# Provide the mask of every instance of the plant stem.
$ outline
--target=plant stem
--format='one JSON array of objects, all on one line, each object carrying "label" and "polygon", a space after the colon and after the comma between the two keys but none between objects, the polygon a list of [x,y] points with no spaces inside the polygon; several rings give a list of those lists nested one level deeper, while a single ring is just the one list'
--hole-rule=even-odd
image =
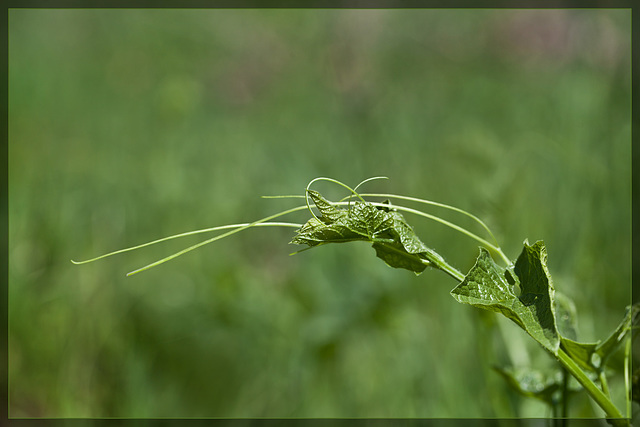
[{"label": "plant stem", "polygon": [[443,258],[439,258],[431,259],[430,257],[430,262],[437,268],[448,274],[455,279],[460,282],[464,281],[465,275],[442,259]]},{"label": "plant stem", "polygon": [[612,424],[623,426],[629,426],[630,424],[628,419],[623,418],[623,416],[611,401],[585,374],[581,369],[561,347],[557,352],[557,358],[564,368],[576,378],[577,380],[585,389],[593,399],[604,411]]},{"label": "plant stem", "polygon": [[631,418],[631,399],[630,380],[631,360],[630,356],[631,350],[632,337],[628,337],[625,346],[625,362],[624,367],[625,389],[626,411],[627,418]]},{"label": "plant stem", "polygon": [[[433,252],[428,252],[428,259],[420,259],[421,262],[429,267],[436,268],[446,273],[461,283],[465,277],[459,270],[449,264],[441,257],[437,253]],[[387,249],[396,252],[398,255],[413,259],[417,256],[414,254],[410,254],[405,251],[401,251],[390,245],[386,245]]]},{"label": "plant stem", "polygon": [[610,393],[606,376],[604,369],[599,373],[599,379],[603,393],[609,398],[610,398]]}]

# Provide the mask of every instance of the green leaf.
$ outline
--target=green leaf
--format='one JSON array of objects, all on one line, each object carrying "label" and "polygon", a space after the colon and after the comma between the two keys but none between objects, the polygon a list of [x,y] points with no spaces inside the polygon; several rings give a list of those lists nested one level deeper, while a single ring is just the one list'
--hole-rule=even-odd
[{"label": "green leaf", "polygon": [[627,306],[627,311],[625,316],[618,326],[604,342],[598,345],[596,352],[601,359],[601,364],[604,366],[607,360],[619,347],[621,343],[625,340],[632,329],[632,326],[637,324],[640,319],[640,302],[633,305],[628,307]]},{"label": "green leaf", "polygon": [[340,242],[358,240],[360,236],[352,232],[347,228],[338,224],[334,224],[328,225],[321,221],[315,218],[311,218],[298,231],[296,236],[292,239],[291,243],[301,244],[305,244],[312,247],[331,241]]},{"label": "green leaf", "polygon": [[622,342],[627,338],[627,334],[631,331],[632,327],[640,318],[640,304],[635,304],[627,309],[625,316],[617,327],[604,342],[599,341],[594,343],[581,343],[562,336],[562,346],[570,357],[581,367],[594,372],[601,372],[604,368],[608,359],[619,347]]},{"label": "green leaf", "polygon": [[348,221],[348,227],[357,233],[369,240],[388,238],[394,225],[393,219],[390,213],[384,211],[368,203],[356,202],[347,215]]},{"label": "green leaf", "polygon": [[373,247],[376,251],[376,256],[385,261],[386,264],[394,268],[402,268],[412,271],[417,274],[419,274],[426,269],[427,265],[423,259],[416,255],[408,254],[402,245],[397,243],[379,243],[373,243]]},{"label": "green leaf", "polygon": [[334,207],[330,202],[323,198],[319,192],[312,190],[307,190],[309,195],[320,212],[325,223],[331,223],[336,221],[342,217],[347,211]]},{"label": "green leaf", "polygon": [[387,212],[394,224],[389,228],[385,234],[380,234],[379,237],[385,237],[392,242],[378,241],[373,244],[377,256],[382,259],[390,266],[396,268],[403,268],[419,274],[436,259],[444,261],[436,252],[426,246],[417,236],[411,227],[406,221],[402,215],[395,211]]},{"label": "green leaf", "polygon": [[[516,323],[544,347],[555,355],[560,345],[560,339],[556,326],[553,298],[554,290],[546,264],[546,249],[542,240],[530,246],[525,240],[524,247],[513,268],[505,269],[497,265],[491,257],[487,249],[480,247],[480,253],[475,264],[461,283],[451,291],[452,296],[460,302],[484,309],[501,313]],[[520,295],[515,295],[518,287],[521,291]]]},{"label": "green leaf", "polygon": [[389,213],[393,221],[393,238],[399,240],[406,251],[411,254],[427,253],[427,252],[431,251],[417,236],[412,228],[400,213],[394,211]]},{"label": "green leaf", "polygon": [[556,352],[560,342],[555,320],[554,295],[555,291],[547,265],[547,252],[543,241],[539,241],[530,247],[525,240],[524,249],[516,261],[514,271],[520,281],[521,293],[519,299],[528,309],[532,317],[536,322],[531,325],[535,330],[540,326],[542,332],[552,346],[548,347]]},{"label": "green leaf", "polygon": [[600,357],[593,357],[600,342],[592,343],[581,343],[568,338],[562,337],[561,342],[562,347],[565,351],[581,368],[594,372],[599,372],[602,367]]},{"label": "green leaf", "polygon": [[312,247],[328,243],[341,243],[361,240],[371,242],[378,256],[388,265],[395,268],[402,268],[420,274],[427,266],[444,261],[437,253],[429,248],[420,240],[401,214],[394,210],[391,205],[383,207],[378,207],[366,202],[353,202],[348,210],[340,208],[323,198],[321,194],[316,191],[308,190],[308,194],[322,215],[318,218],[314,217],[308,220],[298,231],[291,243],[300,244],[305,244]]}]

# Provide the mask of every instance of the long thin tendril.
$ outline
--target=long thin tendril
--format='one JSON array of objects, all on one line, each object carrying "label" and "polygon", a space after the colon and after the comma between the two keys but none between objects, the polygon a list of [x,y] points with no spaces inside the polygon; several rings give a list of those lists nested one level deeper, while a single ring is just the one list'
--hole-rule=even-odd
[{"label": "long thin tendril", "polygon": [[[131,272],[127,273],[127,277],[159,265],[200,247],[244,230],[254,227],[279,226],[283,227],[302,228],[302,224],[287,222],[271,222],[270,220],[295,212],[306,209],[311,213],[314,218],[318,219],[312,210],[312,205],[309,201],[309,188],[314,182],[322,180],[331,182],[339,185],[350,191],[350,195],[332,204],[338,206],[346,205],[349,209],[353,197],[359,198],[362,202],[381,207],[389,207],[384,203],[365,201],[363,197],[386,197],[418,202],[448,209],[461,213],[470,217],[480,224],[489,234],[494,241],[497,241],[485,223],[473,215],[459,208],[431,201],[405,196],[390,194],[359,194],[356,190],[365,183],[378,179],[389,179],[383,176],[377,176],[362,181],[354,188],[332,178],[320,177],[310,181],[305,190],[305,195],[267,196],[261,196],[265,198],[305,198],[306,205],[295,207],[266,217],[250,223],[226,225],[186,232],[166,237],[142,244],[111,252],[97,257],[82,261],[70,261],[75,264],[84,264],[118,254],[134,250],[176,238],[215,231],[232,229],[227,232],[203,241],[182,250]],[[436,216],[414,209],[402,206],[394,205],[395,209],[419,215],[443,224],[472,238],[498,253],[507,264],[511,263],[498,246],[493,244],[462,227]]]},{"label": "long thin tendril", "polygon": [[[89,263],[108,257],[122,253],[131,251],[173,239],[209,232],[227,229],[235,229],[249,226],[252,223],[243,223],[241,224],[235,224],[219,226],[203,229],[191,231],[169,236],[142,244],[118,250],[93,258],[81,261],[70,260],[72,263],[78,265]],[[254,224],[254,226],[276,226],[300,228],[302,224],[282,222],[264,222],[262,223]]]},{"label": "long thin tendril", "polygon": [[[305,198],[308,210],[312,215],[315,219],[319,221],[319,219],[311,209],[309,198],[309,189],[312,184],[317,181],[321,180],[331,182],[339,185],[347,189],[355,196],[359,198],[362,202],[366,202],[355,190],[340,181],[331,178],[325,177],[318,177],[309,182],[305,190]],[[376,177],[363,181],[358,186],[363,183],[367,181],[372,179],[376,179]]]},{"label": "long thin tendril", "polygon": [[[493,244],[468,230],[453,223],[445,220],[435,215],[433,215],[417,210],[399,205],[392,205],[395,209],[411,213],[422,216],[440,223],[462,233],[475,240],[494,251],[504,260],[508,266],[511,262],[498,245]],[[390,194],[361,194],[361,196],[370,196],[406,199],[435,205],[462,213],[472,218],[481,224],[485,230],[487,230],[493,239],[496,240],[493,234],[481,220],[469,213],[461,209],[431,201]],[[351,195],[341,201],[332,203],[333,205],[338,206],[345,205],[349,206],[349,201],[343,201]],[[388,204],[376,202],[366,202],[375,206],[389,208]],[[266,198],[289,198],[289,196],[262,196]],[[295,195],[290,198],[301,198],[305,196]]]},{"label": "long thin tendril", "polygon": [[493,240],[495,244],[498,244],[497,240],[487,225],[480,219],[474,215],[462,209],[449,205],[424,199],[416,198],[412,197],[393,194],[366,193],[364,194],[360,194],[364,197],[379,197],[400,199],[404,200],[413,201],[425,204],[439,207],[457,212],[465,215],[471,218],[481,226],[484,228]]},{"label": "long thin tendril", "polygon": [[171,236],[160,239],[140,245],[116,251],[91,259],[83,261],[70,261],[75,264],[82,264],[98,260],[112,255],[137,249],[171,239],[204,232],[232,228],[233,230],[222,234],[189,247],[131,272],[127,273],[128,276],[141,272],[168,261],[202,246],[215,241],[255,226],[280,226],[300,228],[303,225],[294,223],[269,223],[268,221],[275,218],[294,212],[308,208],[305,206],[298,206],[261,219],[250,223],[229,225],[194,231]]},{"label": "long thin tendril", "polygon": [[[469,231],[464,228],[443,219],[437,216],[403,206],[393,205],[395,209],[419,215],[430,219],[445,225],[470,237],[482,244],[495,251],[500,255],[507,264],[512,263],[501,250],[500,248],[492,244],[486,240]],[[373,205],[388,208],[389,204],[374,202],[368,202]]]},{"label": "long thin tendril", "polygon": [[[128,276],[141,272],[158,265],[173,259],[177,257],[207,244],[231,235],[255,226],[257,226],[270,220],[290,213],[304,209],[307,206],[300,206],[295,208],[289,209],[281,212],[244,225],[233,230],[222,234],[189,247],[164,258],[150,264],[134,271],[127,273]],[[298,228],[302,226],[299,224],[292,224],[286,226],[294,226]]]},{"label": "long thin tendril", "polygon": [[[370,181],[378,179],[388,179],[388,177],[384,176],[375,176],[377,177],[372,177],[364,180],[359,183],[353,190],[354,194],[358,194],[356,191],[360,186]],[[351,200],[351,196],[349,196],[349,201]],[[349,206],[348,209],[350,209],[350,205],[347,206]],[[361,196],[360,198],[362,200],[363,200]]]},{"label": "long thin tendril", "polygon": [[[449,205],[424,199],[392,194],[368,193],[364,193],[360,195],[366,197],[379,197],[399,199],[411,201],[439,207],[460,213],[472,219],[480,225],[489,235],[495,244],[490,244],[482,239],[481,243],[489,245],[487,246],[499,254],[502,259],[508,264],[511,262],[502,251],[495,236],[486,224],[476,216],[462,209]],[[348,196],[340,200],[344,200],[353,196]],[[431,219],[438,218],[436,217]]]},{"label": "long thin tendril", "polygon": [[[380,176],[366,179],[359,184],[353,189],[341,182],[330,178],[320,177],[313,180],[307,185],[307,191],[310,185],[317,180],[324,180],[338,184],[349,190],[352,194],[342,199],[333,205],[342,205],[345,200],[347,200],[347,206],[350,207],[350,201],[354,196],[365,202],[364,197],[380,197],[400,199],[411,201],[439,207],[457,212],[469,217],[479,224],[489,235],[495,243],[491,243],[464,228],[443,219],[437,216],[428,214],[424,212],[401,206],[394,205],[394,208],[419,215],[433,220],[449,227],[470,237],[494,251],[509,265],[511,262],[501,249],[498,244],[497,240],[492,232],[484,222],[474,215],[462,209],[449,205],[424,199],[417,198],[393,194],[369,193],[358,194],[356,189],[366,182],[376,179],[389,179],[386,177]],[[304,196],[297,195],[287,196],[263,196],[263,198],[305,198],[309,210],[316,219],[318,219],[311,210],[307,192]],[[368,202],[376,206],[388,207],[386,205],[373,202]]]}]

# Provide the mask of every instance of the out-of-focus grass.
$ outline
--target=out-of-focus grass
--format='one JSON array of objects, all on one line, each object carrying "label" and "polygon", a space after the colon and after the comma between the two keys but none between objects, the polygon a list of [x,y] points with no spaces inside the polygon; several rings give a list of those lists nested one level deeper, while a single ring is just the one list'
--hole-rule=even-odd
[{"label": "out-of-focus grass", "polygon": [[[508,256],[517,257],[523,240],[545,239],[556,288],[576,301],[583,340],[603,339],[621,318],[630,293],[630,155],[629,10],[39,10],[17,9],[9,13],[10,354],[10,416],[23,417],[456,417],[549,416],[544,407],[514,399],[489,366],[507,361],[502,345],[493,346],[495,320],[457,303],[447,294],[455,284],[446,276],[430,270],[419,276],[386,267],[365,244],[326,246],[290,258],[292,230],[256,229],[204,248],[138,276],[125,278],[124,273],[197,241],[174,242],[79,267],[68,262],[186,230],[253,220],[293,205],[296,201],[259,199],[260,195],[301,193],[315,176],[329,176],[354,185],[369,176],[386,175],[392,179],[369,184],[366,190],[400,193],[453,204],[479,215],[491,225]],[[422,239],[464,272],[471,267],[478,250],[475,242],[435,224],[409,216]],[[535,344],[528,355],[535,366],[548,367],[550,360]],[[577,397],[572,408],[574,416],[600,415]],[[345,195],[324,182],[317,187],[331,198]],[[527,342],[522,333],[506,323],[506,335]],[[619,404],[622,382],[611,381]]]}]

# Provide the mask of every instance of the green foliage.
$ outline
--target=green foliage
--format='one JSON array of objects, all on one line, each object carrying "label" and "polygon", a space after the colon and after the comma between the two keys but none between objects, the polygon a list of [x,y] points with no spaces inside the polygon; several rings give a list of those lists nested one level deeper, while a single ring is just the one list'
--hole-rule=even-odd
[{"label": "green foliage", "polygon": [[[512,388],[522,395],[538,399],[552,406],[555,413],[559,403],[563,402],[563,416],[566,416],[566,401],[570,393],[581,389],[576,383],[570,389],[567,379],[567,372],[574,376],[578,383],[586,388],[592,397],[610,418],[622,418],[621,412],[610,401],[604,366],[608,357],[619,347],[640,316],[640,305],[630,307],[626,317],[604,343],[588,344],[574,341],[577,335],[576,310],[570,298],[559,295],[557,306],[555,291],[547,265],[547,252],[543,240],[530,245],[526,239],[523,250],[516,261],[503,268],[494,262],[487,248],[481,247],[476,263],[465,276],[451,266],[436,252],[425,245],[397,209],[406,210],[433,219],[484,243],[489,243],[465,229],[441,218],[400,206],[394,207],[388,199],[382,203],[368,202],[352,188],[334,179],[321,177],[310,181],[305,191],[306,206],[292,208],[250,223],[216,227],[179,234],[110,253],[74,264],[83,264],[178,237],[229,228],[233,230],[191,246],[128,274],[144,271],[212,242],[249,228],[270,225],[299,227],[291,243],[307,245],[311,248],[326,244],[364,241],[372,243],[378,257],[391,267],[410,270],[418,275],[429,265],[445,272],[460,282],[450,293],[459,302],[504,315],[524,330],[560,362],[554,378],[544,376],[535,369],[495,368]],[[317,180],[330,181],[350,190],[352,194],[343,201],[333,204],[309,186]],[[304,225],[267,221],[306,208],[312,216]],[[488,227],[474,216],[458,208],[404,196],[388,195],[402,199],[419,201],[426,204],[445,206],[475,219],[493,236]],[[570,338],[561,337],[556,324],[556,315],[560,320],[560,327]],[[320,214],[320,218],[313,212],[309,197]],[[506,259],[499,246],[489,245]],[[356,189],[366,182],[383,177],[374,177],[361,182]],[[602,390],[595,385],[596,371]],[[594,372],[584,373],[584,367]],[[351,202],[352,195],[359,200]],[[278,196],[282,198],[297,196]]]},{"label": "green foliage", "polygon": [[[196,235],[174,240],[88,265],[71,266],[69,258],[86,257],[182,231],[238,222],[244,225],[286,207],[255,195],[298,192],[314,176],[335,176],[348,183],[382,173],[402,192],[465,207],[487,220],[511,260],[519,254],[523,237],[546,241],[555,287],[571,296],[580,315],[580,341],[595,342],[615,328],[629,299],[630,270],[630,10],[265,10],[23,9],[9,9],[9,183],[7,204],[9,211],[9,414],[18,417],[242,417],[380,417],[454,418],[543,417],[549,413],[535,400],[515,399],[506,388],[486,385],[502,379],[486,368],[494,363],[543,367],[555,361],[516,326],[488,312],[453,303],[448,291],[456,284],[430,267],[419,278],[374,260],[367,243],[323,249],[288,259],[286,245],[295,229],[254,228],[132,277],[123,274],[199,241]],[[466,273],[475,261],[478,249],[465,238],[452,238],[451,229],[401,211],[421,239]],[[619,352],[610,359],[612,401],[624,406],[623,365]],[[576,402],[570,409],[576,417],[600,417],[599,409]],[[486,328],[477,315],[485,313],[506,329]],[[306,223],[305,208],[292,215],[292,223]],[[489,247],[493,260],[504,266],[498,253]],[[457,223],[470,229],[471,220],[464,217]],[[385,181],[376,190],[391,192]],[[496,342],[486,346],[484,332]]]},{"label": "green foliage", "polygon": [[[428,248],[416,235],[404,218],[387,202],[378,206],[368,203],[358,194],[351,190],[360,199],[347,209],[339,209],[317,192],[307,188],[307,192],[320,212],[319,218],[309,209],[313,216],[297,233],[292,242],[313,247],[324,244],[357,241],[371,241],[378,257],[392,267],[407,269],[419,274],[429,265],[439,268],[461,281],[450,293],[458,302],[502,314],[520,327],[560,362],[553,376],[549,377],[530,367],[515,370],[511,368],[495,368],[512,388],[522,395],[538,399],[552,406],[555,412],[558,404],[567,400],[570,393],[579,391],[582,384],[610,418],[622,418],[622,414],[610,400],[604,365],[609,357],[627,337],[640,314],[640,304],[630,307],[625,318],[604,343],[589,344],[573,341],[577,336],[576,312],[572,300],[561,293],[556,304],[556,294],[547,264],[547,251],[543,240],[530,245],[526,239],[523,249],[516,261],[503,268],[494,262],[487,248],[481,247],[476,263],[463,278],[434,251]],[[571,338],[561,336],[556,320],[558,315],[560,329]],[[576,377],[569,387],[567,372]],[[600,380],[601,390],[593,383]],[[567,417],[565,403],[562,416]],[[345,184],[332,180],[347,188]],[[451,224],[452,228],[461,229]]]},{"label": "green foliage", "polygon": [[306,190],[321,213],[321,218],[312,217],[297,233],[291,242],[297,244],[305,244],[312,247],[328,243],[338,243],[354,241],[367,241],[372,243],[378,257],[385,261],[390,267],[407,269],[419,274],[428,266],[437,254],[426,246],[415,234],[402,215],[389,207],[375,206],[370,203],[357,201],[347,209],[336,208],[318,192],[313,190]]},{"label": "green foliage", "polygon": [[562,346],[571,357],[583,368],[599,373],[603,371],[609,359],[629,337],[634,327],[638,324],[638,320],[640,315],[640,304],[635,304],[626,308],[626,314],[618,326],[603,342],[589,343],[580,343],[568,338],[562,337]]},{"label": "green foliage", "polygon": [[[462,282],[451,291],[454,298],[459,302],[501,313],[521,327],[545,348],[555,354],[561,342],[556,327],[554,303],[554,288],[546,264],[546,249],[543,242],[539,241],[532,245],[525,241],[523,250],[515,263],[513,270],[503,268],[495,264],[487,250],[482,248],[475,264]],[[520,290],[520,294],[516,296],[516,285]]]}]

